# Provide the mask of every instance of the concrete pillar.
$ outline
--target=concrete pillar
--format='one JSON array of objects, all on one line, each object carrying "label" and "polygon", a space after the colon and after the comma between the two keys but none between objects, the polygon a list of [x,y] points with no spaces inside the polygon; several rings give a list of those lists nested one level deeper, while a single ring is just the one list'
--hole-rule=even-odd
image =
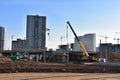
[{"label": "concrete pillar", "polygon": [[0,53],[0,56],[2,56],[2,53]]},{"label": "concrete pillar", "polygon": [[36,54],[36,61],[39,61],[39,54]]}]

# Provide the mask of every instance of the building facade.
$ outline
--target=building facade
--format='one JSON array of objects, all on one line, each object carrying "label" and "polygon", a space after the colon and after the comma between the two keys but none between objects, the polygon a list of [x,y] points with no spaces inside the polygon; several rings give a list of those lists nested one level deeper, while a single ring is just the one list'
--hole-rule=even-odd
[{"label": "building facade", "polygon": [[[96,52],[96,37],[95,33],[89,33],[91,34],[86,34],[82,36],[77,37],[79,38],[79,39],[83,44],[88,52]],[[73,51],[82,51],[78,42],[76,39],[76,37],[74,40]]]},{"label": "building facade", "polygon": [[4,50],[5,44],[5,28],[1,26],[0,29],[0,50]]},{"label": "building facade", "polygon": [[[110,53],[120,53],[120,44],[116,44],[108,43],[101,43],[99,47],[100,57],[103,58],[107,58],[107,55],[108,57]],[[113,55],[113,57],[114,57],[114,56]]]},{"label": "building facade", "polygon": [[113,50],[112,51],[116,53],[120,53],[120,44],[114,44],[113,46],[112,44]]},{"label": "building facade", "polygon": [[12,50],[26,50],[26,40],[18,39],[16,40],[18,41],[12,41]]},{"label": "building facade", "polygon": [[27,28],[26,31],[27,29],[26,33],[27,31],[26,35],[27,47],[27,49],[32,50],[44,50],[45,49],[46,37],[46,16],[32,15],[27,15]]},{"label": "building facade", "polygon": [[12,49],[10,50],[17,50],[17,41],[12,41]]},{"label": "building facade", "polygon": [[59,45],[59,51],[68,51],[68,47],[69,49],[68,45]]},{"label": "building facade", "polygon": [[104,53],[102,54],[109,53],[120,53],[120,44],[116,44],[108,43],[102,43],[101,45],[100,43],[99,49],[100,53]]}]

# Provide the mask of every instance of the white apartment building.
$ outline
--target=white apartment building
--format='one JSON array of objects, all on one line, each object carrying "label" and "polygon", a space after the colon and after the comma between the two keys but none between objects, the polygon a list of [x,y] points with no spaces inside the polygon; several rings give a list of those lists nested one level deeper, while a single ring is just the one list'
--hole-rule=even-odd
[{"label": "white apartment building", "polygon": [[[95,33],[89,33],[91,34],[86,34],[82,36],[78,36],[79,39],[83,44],[88,52],[96,52],[96,37]],[[73,51],[81,51],[81,49],[76,39],[76,37],[74,40]]]}]

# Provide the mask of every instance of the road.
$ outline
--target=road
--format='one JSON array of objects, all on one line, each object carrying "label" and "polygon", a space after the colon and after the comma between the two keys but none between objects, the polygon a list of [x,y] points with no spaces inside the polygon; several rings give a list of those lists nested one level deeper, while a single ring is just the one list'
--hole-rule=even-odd
[{"label": "road", "polygon": [[98,63],[92,63],[94,64],[107,66],[120,66],[120,63],[116,62],[107,62],[103,63],[105,62],[102,62]]},{"label": "road", "polygon": [[1,73],[0,76],[0,80],[119,80],[120,78],[120,74],[116,74],[115,72],[115,74],[103,73]]}]

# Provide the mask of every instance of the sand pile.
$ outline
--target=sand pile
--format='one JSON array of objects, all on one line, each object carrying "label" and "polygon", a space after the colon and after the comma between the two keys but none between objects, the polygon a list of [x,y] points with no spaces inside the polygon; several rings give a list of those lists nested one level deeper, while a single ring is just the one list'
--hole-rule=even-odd
[{"label": "sand pile", "polygon": [[0,62],[4,62],[8,61],[7,62],[12,60],[8,57],[2,56],[0,56]]}]

